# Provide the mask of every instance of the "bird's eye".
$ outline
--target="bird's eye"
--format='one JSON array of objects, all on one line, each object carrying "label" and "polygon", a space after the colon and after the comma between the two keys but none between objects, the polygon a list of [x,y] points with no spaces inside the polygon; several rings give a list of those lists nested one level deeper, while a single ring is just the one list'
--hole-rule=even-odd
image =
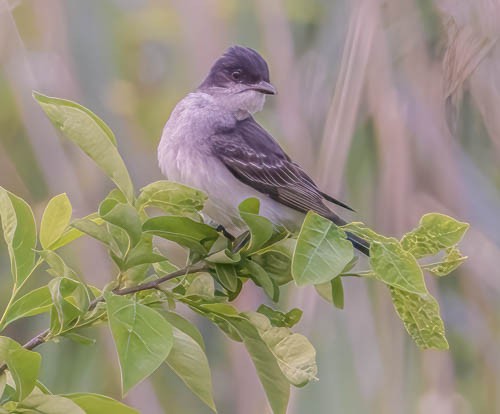
[{"label": "bird's eye", "polygon": [[241,71],[233,71],[231,75],[232,79],[236,81],[240,81],[242,77],[242,75]]}]

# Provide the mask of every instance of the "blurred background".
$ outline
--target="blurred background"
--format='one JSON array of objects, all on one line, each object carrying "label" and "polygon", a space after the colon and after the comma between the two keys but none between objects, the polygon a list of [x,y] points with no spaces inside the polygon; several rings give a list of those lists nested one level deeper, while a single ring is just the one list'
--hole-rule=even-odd
[{"label": "blurred background", "polygon": [[[414,227],[422,214],[436,210],[473,224],[462,245],[470,260],[451,277],[426,280],[440,303],[450,345],[450,352],[419,351],[405,332],[392,307],[387,289],[368,280],[346,280],[346,305],[344,311],[336,310],[310,290],[287,289],[279,305],[284,311],[296,306],[304,308],[304,317],[296,329],[309,337],[317,349],[320,381],[292,393],[289,413],[500,413],[500,167],[500,5],[498,0],[272,0],[239,1],[235,0],[0,0],[0,185],[26,199],[34,208],[38,220],[49,197],[67,191],[74,208],[74,218],[91,213],[112,185],[74,145],[60,139],[31,96],[32,88],[49,95],[75,100],[93,110],[112,127],[137,188],[162,178],[156,162],[156,149],[163,125],[176,102],[200,83],[215,58],[234,43],[256,48],[267,60],[279,95],[270,99],[258,119],[326,191],[349,203],[358,211],[348,219],[361,220],[384,234],[398,236]],[[103,329],[90,332],[100,340],[97,345],[87,347],[66,342],[43,345],[43,382],[55,393],[95,391],[119,398],[119,370],[112,342]],[[220,413],[257,414],[269,412],[253,367],[242,346],[231,341],[205,321],[185,312],[203,330],[213,375],[215,398]],[[125,400],[145,413],[210,413],[165,366],[127,396]],[[116,272],[100,246],[91,240],[80,240],[62,254],[91,283],[101,288]],[[42,317],[13,324],[7,333],[20,341],[28,339],[47,322]],[[10,288],[9,261],[3,241],[0,245],[0,302],[6,302]],[[243,310],[254,310],[264,299],[256,289],[247,289],[237,306]],[[46,283],[49,276],[40,271],[37,283]]]}]

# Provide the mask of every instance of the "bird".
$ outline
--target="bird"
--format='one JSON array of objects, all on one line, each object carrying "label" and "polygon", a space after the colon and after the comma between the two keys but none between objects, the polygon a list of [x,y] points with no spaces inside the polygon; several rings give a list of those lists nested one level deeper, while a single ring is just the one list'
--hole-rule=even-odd
[{"label": "bird", "polygon": [[[347,223],[328,206],[329,202],[346,209],[353,210],[349,206],[322,191],[302,168],[288,156],[275,139],[252,116],[262,110],[267,96],[275,95],[277,91],[271,83],[268,65],[262,56],[252,48],[236,45],[227,49],[213,64],[208,74],[199,86],[177,103],[163,129],[158,149],[158,159],[160,170],[169,180],[202,190],[209,196],[202,212],[229,233],[245,229],[245,224],[240,217],[238,207],[243,200],[252,197],[260,199],[259,214],[293,232],[299,230],[306,214],[311,210],[340,226]],[[347,237],[357,250],[369,256],[369,243],[354,234],[347,233]]]}]

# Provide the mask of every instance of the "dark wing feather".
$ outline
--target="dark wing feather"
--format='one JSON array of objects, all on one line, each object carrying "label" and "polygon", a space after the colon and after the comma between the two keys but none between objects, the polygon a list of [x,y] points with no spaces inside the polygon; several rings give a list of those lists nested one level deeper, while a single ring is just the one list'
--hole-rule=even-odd
[{"label": "dark wing feather", "polygon": [[[212,151],[238,179],[260,192],[266,194],[273,199],[296,210],[304,212],[312,210],[322,215],[332,218],[333,213],[324,204],[322,199],[326,198],[330,201],[334,199],[323,194],[308,175],[296,164],[292,162],[273,138],[251,117],[237,123],[233,129],[223,131],[210,137]],[[338,201],[338,205],[346,206]]]}]

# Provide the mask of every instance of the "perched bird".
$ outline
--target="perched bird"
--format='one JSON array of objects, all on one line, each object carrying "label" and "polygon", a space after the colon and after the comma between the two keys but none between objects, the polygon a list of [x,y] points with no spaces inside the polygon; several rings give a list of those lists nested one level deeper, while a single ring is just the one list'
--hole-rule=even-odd
[{"label": "perched bird", "polygon": [[[180,101],[171,114],[164,128],[158,150],[159,165],[163,174],[170,180],[203,190],[209,198],[203,212],[230,232],[245,228],[238,214],[238,205],[248,197],[260,198],[260,214],[292,231],[299,229],[306,212],[312,210],[341,226],[346,223],[326,205],[325,200],[349,209],[347,205],[322,192],[306,172],[287,155],[271,135],[251,116],[262,109],[267,95],[273,95],[277,92],[270,82],[268,64],[254,49],[233,45],[212,66],[208,75],[198,88]],[[368,256],[369,243],[349,233],[349,239],[357,249]]]}]

